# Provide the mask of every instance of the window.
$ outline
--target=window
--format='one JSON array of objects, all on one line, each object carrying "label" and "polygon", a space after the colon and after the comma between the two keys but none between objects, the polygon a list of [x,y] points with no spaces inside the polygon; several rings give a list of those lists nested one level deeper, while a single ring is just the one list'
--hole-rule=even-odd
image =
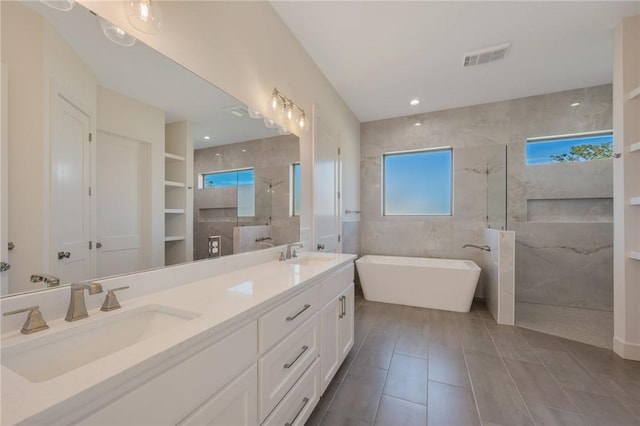
[{"label": "window", "polygon": [[254,185],[254,169],[244,169],[242,170],[236,170],[221,172],[208,173],[202,175],[203,183],[200,188],[216,188],[233,187],[250,185]]},{"label": "window", "polygon": [[579,162],[612,158],[613,150],[613,135],[611,131],[579,134],[527,139],[526,164],[531,165],[545,164],[565,162]]},{"label": "window", "polygon": [[291,206],[290,211],[291,216],[300,216],[300,187],[301,183],[300,176],[300,163],[293,163],[291,166],[291,188],[290,192],[291,196],[290,205]]},{"label": "window", "polygon": [[237,202],[237,217],[255,217],[255,178],[253,169],[242,169],[229,171],[201,174],[199,188],[209,189],[236,188]]},{"label": "window", "polygon": [[398,215],[452,215],[452,148],[439,148],[430,150],[383,154],[383,215],[387,216]]}]

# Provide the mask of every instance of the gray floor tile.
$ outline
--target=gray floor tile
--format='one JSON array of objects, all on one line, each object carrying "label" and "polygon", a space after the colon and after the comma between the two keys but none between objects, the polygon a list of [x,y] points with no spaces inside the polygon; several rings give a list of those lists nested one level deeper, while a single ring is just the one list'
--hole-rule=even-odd
[{"label": "gray floor tile", "polygon": [[384,369],[388,369],[393,355],[393,345],[377,347],[367,346],[363,345],[357,355],[354,361],[354,364],[359,364]]},{"label": "gray floor tile", "polygon": [[490,329],[489,332],[501,356],[507,358],[528,362],[539,362],[539,360],[535,354],[532,347],[527,342],[520,334],[515,327],[499,325]]},{"label": "gray floor tile", "polygon": [[610,350],[589,345],[583,343],[564,340],[563,344],[572,355],[588,370],[592,373],[599,374],[605,374],[618,377],[631,379],[640,382],[640,362],[623,359]]},{"label": "gray floor tile", "polygon": [[593,424],[615,426],[613,425],[638,426],[638,419],[624,407],[622,403],[614,397],[576,390],[570,389],[566,391],[580,411],[587,422]]},{"label": "gray floor tile", "polygon": [[428,352],[428,326],[425,328],[409,328],[402,327],[399,331],[394,350],[397,353],[414,356],[416,357],[427,358]]},{"label": "gray floor tile", "polygon": [[380,402],[375,422],[375,425],[382,426],[422,426],[426,425],[427,411],[427,406],[414,403],[386,395],[383,395]]},{"label": "gray floor tile", "polygon": [[429,348],[428,371],[428,376],[429,380],[448,384],[456,386],[470,387],[469,376],[462,350],[432,346]]},{"label": "gray floor tile", "polygon": [[422,358],[408,356],[396,353],[394,354],[384,387],[383,394],[396,397],[416,403],[426,405],[427,397],[427,360]]},{"label": "gray floor tile", "polygon": [[576,408],[548,371],[542,364],[525,362],[509,359],[504,359],[508,369],[516,385],[527,405],[541,405],[562,410],[577,412]]},{"label": "gray floor tile", "polygon": [[516,327],[521,336],[526,340],[531,347],[536,348],[551,350],[555,350],[564,352],[566,350],[562,343],[562,341],[557,337],[545,334],[539,332],[518,327]]},{"label": "gray floor tile", "polygon": [[553,350],[537,349],[536,353],[540,359],[550,372],[563,388],[567,388],[580,390],[603,394],[608,393],[603,386],[598,383],[591,374],[578,363],[576,359],[566,352],[561,352]]},{"label": "gray floor tile", "polygon": [[580,426],[585,425],[585,419],[578,413],[570,411],[566,411],[538,405],[530,405],[529,408],[532,415],[537,426]]},{"label": "gray floor tile", "polygon": [[635,380],[605,375],[595,374],[594,376],[596,380],[606,388],[610,395],[615,397],[631,412],[638,418],[638,422],[640,425],[640,383]]},{"label": "gray floor tile", "polygon": [[441,383],[429,381],[428,386],[428,426],[457,426],[464,425],[469,426],[480,425],[480,421],[471,389],[466,387],[459,387]]},{"label": "gray floor tile", "polygon": [[[525,329],[498,325],[484,306],[475,301],[471,313],[458,313],[371,302],[359,298],[356,309],[356,344],[308,421],[309,426],[372,425],[377,416],[378,424],[425,424],[476,425],[481,421],[484,426],[529,425],[535,420],[537,425],[640,425],[640,363],[620,359],[613,352],[571,342],[564,339]],[[406,398],[420,400],[422,404],[410,402]]]},{"label": "gray floor tile", "polygon": [[526,407],[501,358],[480,353],[465,354],[471,378],[471,383],[477,403],[481,420],[504,425],[534,425]]},{"label": "gray floor tile", "polygon": [[[327,413],[331,412],[335,415],[341,416],[347,419],[364,421],[371,424],[374,420],[386,376],[386,370],[355,364],[354,364],[337,391]],[[327,414],[322,424],[332,424],[327,422]]]},{"label": "gray floor tile", "polygon": [[[359,419],[355,419],[348,416],[348,414],[340,413],[336,413],[330,410],[325,414],[321,424],[323,426],[370,426],[371,423]],[[304,425],[308,426],[308,422]]]}]

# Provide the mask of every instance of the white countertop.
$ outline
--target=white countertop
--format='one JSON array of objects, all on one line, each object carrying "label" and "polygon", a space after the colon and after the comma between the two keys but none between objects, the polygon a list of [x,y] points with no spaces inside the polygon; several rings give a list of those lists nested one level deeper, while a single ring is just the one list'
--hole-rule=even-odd
[{"label": "white countertop", "polygon": [[[354,261],[355,255],[343,254],[313,253],[313,255],[326,257],[328,261],[321,264],[302,265],[276,261],[268,262],[157,292],[122,302],[122,309],[110,312],[103,312],[98,309],[90,310],[88,319],[71,323],[60,319],[48,322],[51,329],[29,335],[23,335],[16,331],[2,336],[2,346],[9,347],[20,342],[39,339],[48,334],[88,325],[92,321],[103,321],[109,317],[148,305],[159,305],[197,313],[198,317],[104,357],[49,380],[37,383],[33,383],[3,365],[1,371],[2,425],[8,425],[23,421],[44,410],[63,411],[67,404],[57,405],[72,398],[78,403],[91,400],[101,393],[166,360],[189,345],[223,332],[228,326],[248,320],[282,300],[310,285],[339,267]],[[72,356],[72,354],[54,354],[50,357]],[[110,336],[96,336],[96,339],[108,339]]]}]

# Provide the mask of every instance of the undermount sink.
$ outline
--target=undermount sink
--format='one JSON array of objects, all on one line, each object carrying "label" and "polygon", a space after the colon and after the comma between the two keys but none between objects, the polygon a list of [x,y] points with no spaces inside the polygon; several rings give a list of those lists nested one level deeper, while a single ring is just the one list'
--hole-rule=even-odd
[{"label": "undermount sink", "polygon": [[297,258],[293,258],[286,261],[288,263],[299,265],[312,266],[317,266],[322,265],[332,260],[332,257],[327,257],[321,254],[317,253],[303,253]]},{"label": "undermount sink", "polygon": [[4,366],[32,382],[41,382],[49,380],[135,344],[186,322],[199,316],[199,314],[161,305],[149,305],[119,313],[111,313],[102,318],[77,325],[51,334],[53,328],[30,340],[10,345],[3,345],[1,361]]}]

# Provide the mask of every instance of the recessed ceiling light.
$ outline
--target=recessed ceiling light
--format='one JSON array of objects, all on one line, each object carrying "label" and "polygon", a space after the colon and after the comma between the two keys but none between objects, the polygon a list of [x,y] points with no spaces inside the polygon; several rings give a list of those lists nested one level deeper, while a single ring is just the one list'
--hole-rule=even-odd
[{"label": "recessed ceiling light", "polygon": [[416,105],[420,104],[420,100],[418,99],[414,99],[410,101],[410,105],[412,106],[416,106]]},{"label": "recessed ceiling light", "polygon": [[204,136],[204,140],[210,140],[210,136]]},{"label": "recessed ceiling light", "polygon": [[221,156],[221,153],[216,153],[216,156]]},{"label": "recessed ceiling light", "polygon": [[415,121],[414,126],[419,127],[417,126],[421,126],[421,123],[420,122],[416,122]]},{"label": "recessed ceiling light", "polygon": [[247,150],[246,149],[242,149],[242,152],[247,152]]},{"label": "recessed ceiling light", "polygon": [[580,102],[575,102],[570,105],[570,106],[575,107],[580,105]]}]

